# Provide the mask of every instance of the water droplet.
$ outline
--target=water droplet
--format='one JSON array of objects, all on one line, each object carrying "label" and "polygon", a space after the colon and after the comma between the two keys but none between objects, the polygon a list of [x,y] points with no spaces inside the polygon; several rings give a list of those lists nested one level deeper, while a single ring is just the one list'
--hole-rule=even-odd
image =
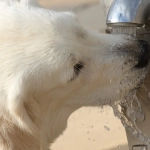
[{"label": "water droplet", "polygon": [[103,127],[108,131],[110,131],[110,128],[106,126]]},{"label": "water droplet", "polygon": [[110,84],[112,82],[111,78],[110,80]]},{"label": "water droplet", "polygon": [[120,92],[120,90],[117,90],[116,93],[119,94]]}]

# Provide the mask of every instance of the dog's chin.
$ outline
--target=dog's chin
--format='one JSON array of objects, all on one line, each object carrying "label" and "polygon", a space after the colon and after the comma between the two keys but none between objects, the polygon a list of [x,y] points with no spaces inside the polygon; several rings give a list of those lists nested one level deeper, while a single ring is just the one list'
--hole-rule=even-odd
[{"label": "dog's chin", "polygon": [[128,91],[124,96],[123,98],[122,96],[122,100],[125,101],[130,98],[128,97],[130,97],[132,101],[132,98],[131,97],[136,94],[139,89],[142,88],[143,82],[140,83],[136,85],[138,86],[136,86]]},{"label": "dog's chin", "polygon": [[141,88],[143,84],[139,84],[141,85],[137,85],[132,91],[136,91],[140,89]]},{"label": "dog's chin", "polygon": [[143,80],[141,81],[132,89],[131,88],[131,92],[133,92],[137,91],[141,88],[142,88],[144,84]]}]

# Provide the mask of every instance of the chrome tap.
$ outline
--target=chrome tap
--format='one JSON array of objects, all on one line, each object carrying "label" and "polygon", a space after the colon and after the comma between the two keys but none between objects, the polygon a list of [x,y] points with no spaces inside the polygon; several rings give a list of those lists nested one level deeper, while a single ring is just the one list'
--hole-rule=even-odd
[{"label": "chrome tap", "polygon": [[110,7],[107,17],[106,23],[108,27],[114,28],[119,27],[134,27],[138,30],[136,30],[136,35],[137,39],[142,40],[146,40],[150,45],[150,0],[114,0],[111,6]]},{"label": "chrome tap", "polygon": [[150,0],[115,0],[112,4],[109,11],[107,18],[107,22],[106,20],[107,25],[112,27],[115,26],[135,26],[140,27],[146,24],[150,18]]},{"label": "chrome tap", "polygon": [[107,15],[106,23],[108,27],[113,28],[110,30],[113,31],[112,29],[118,27],[134,27],[135,30],[136,28],[136,36],[138,40],[144,40],[148,42],[150,45],[150,0],[113,0],[113,1],[110,7],[109,11]]}]

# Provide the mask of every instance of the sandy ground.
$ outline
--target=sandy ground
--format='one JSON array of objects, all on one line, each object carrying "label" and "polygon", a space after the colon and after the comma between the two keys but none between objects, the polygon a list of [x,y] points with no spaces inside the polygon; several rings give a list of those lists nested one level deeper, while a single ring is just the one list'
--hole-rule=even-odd
[{"label": "sandy ground", "polygon": [[[102,109],[100,108],[92,108],[88,107],[90,108],[82,108],[71,115],[68,121],[68,127],[62,136],[59,137],[56,141],[51,147],[52,150],[118,150],[118,149],[122,150],[126,150],[128,149],[126,136],[124,128],[120,122],[120,120],[115,117],[114,116],[111,108],[110,107],[106,107]],[[41,4],[45,6],[46,7],[57,10],[69,10],[73,11],[77,14],[78,18],[82,25],[93,30],[98,30],[96,31],[104,32],[105,28],[106,28],[105,17],[104,6],[100,6],[98,0],[39,0]],[[110,0],[105,0],[105,2],[108,2],[112,0]]]},{"label": "sandy ground", "polygon": [[114,116],[111,108],[107,107],[102,109],[100,108],[83,108],[77,111],[73,114],[70,117],[68,121],[68,127],[62,136],[60,136],[57,140],[52,146],[52,150],[120,150],[128,150],[127,145],[125,132],[123,127],[119,120],[115,117]]}]

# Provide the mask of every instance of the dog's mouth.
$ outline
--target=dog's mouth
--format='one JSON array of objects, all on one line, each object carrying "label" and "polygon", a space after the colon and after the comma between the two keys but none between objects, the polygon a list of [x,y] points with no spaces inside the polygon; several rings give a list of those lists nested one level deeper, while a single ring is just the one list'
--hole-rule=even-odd
[{"label": "dog's mouth", "polygon": [[142,80],[135,86],[137,87],[134,87],[132,91],[137,90],[139,90],[144,84],[144,80]]},{"label": "dog's mouth", "polygon": [[132,90],[134,91],[135,90],[139,90],[142,86],[144,84],[139,84]]},{"label": "dog's mouth", "polygon": [[135,93],[136,92],[141,88],[142,88],[144,84],[144,80],[141,80],[135,87],[131,89],[127,95],[126,94],[125,98],[129,98],[128,97],[131,93]]}]

